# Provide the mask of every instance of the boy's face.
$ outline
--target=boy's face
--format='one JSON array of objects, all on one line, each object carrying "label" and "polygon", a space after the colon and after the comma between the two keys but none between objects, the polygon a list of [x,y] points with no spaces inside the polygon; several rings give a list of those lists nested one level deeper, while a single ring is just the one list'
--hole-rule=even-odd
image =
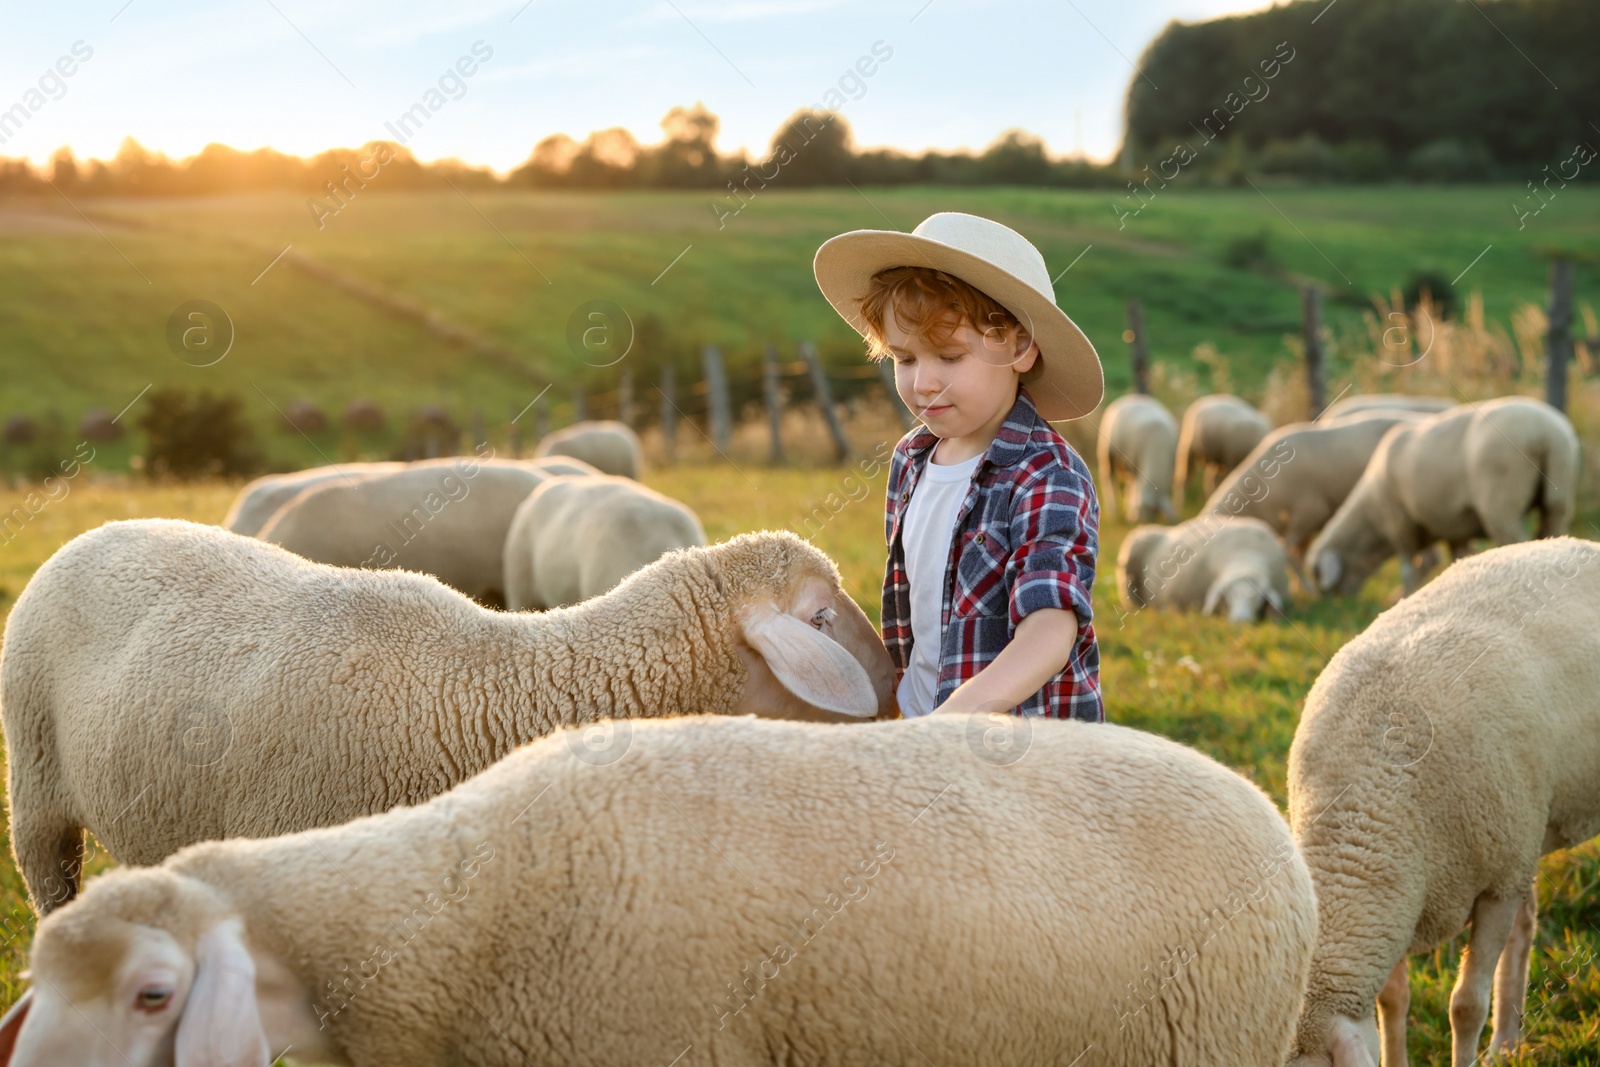
[{"label": "boy's face", "polygon": [[986,335],[964,321],[943,344],[932,344],[903,330],[892,312],[885,321],[885,341],[895,362],[896,390],[909,409],[940,438],[970,438],[993,434],[1015,402],[1018,377],[1035,363],[1039,348],[1021,325],[1006,333],[991,329]]}]

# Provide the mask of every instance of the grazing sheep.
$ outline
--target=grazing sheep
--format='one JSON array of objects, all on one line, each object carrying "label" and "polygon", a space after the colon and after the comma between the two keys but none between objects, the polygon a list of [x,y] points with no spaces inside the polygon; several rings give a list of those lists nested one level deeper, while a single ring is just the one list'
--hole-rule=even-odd
[{"label": "grazing sheep", "polygon": [[[406,462],[352,462],[257,478],[243,487],[220,525],[227,530],[255,537],[277,511],[303,490],[321,482],[342,478],[353,480],[372,474],[419,467],[448,466],[458,462],[457,456],[440,459]],[[503,461],[551,474],[598,474],[590,465],[574,459],[560,458],[534,461]]]},{"label": "grazing sheep", "polygon": [[692,509],[630,479],[611,475],[551,477],[532,492],[515,513],[505,543],[503,567],[506,578],[506,603],[509,610],[544,610],[580,602],[610,590],[630,574],[672,550],[706,544],[705,532]]},{"label": "grazing sheep", "polygon": [[1202,481],[1207,495],[1213,491],[1219,478],[1239,465],[1272,428],[1267,417],[1241,398],[1226,394],[1214,394],[1198,398],[1184,412],[1176,455],[1176,469],[1173,486],[1173,501],[1181,509],[1191,472],[1196,469],[1203,470]]},{"label": "grazing sheep", "polygon": [[1171,527],[1152,525],[1136,527],[1124,540],[1117,561],[1117,581],[1124,605],[1136,609],[1148,606],[1184,611],[1197,610],[1208,616],[1225,604],[1230,622],[1254,621],[1264,616],[1268,606],[1282,614],[1288,597],[1286,553],[1279,538],[1265,522],[1250,518],[1219,518],[1203,515]]},{"label": "grazing sheep", "polygon": [[560,429],[544,437],[536,446],[535,457],[558,456],[578,457],[604,473],[637,479],[642,468],[642,446],[637,435],[627,424],[613,420],[590,420]]},{"label": "grazing sheep", "polygon": [[1457,402],[1449,398],[1404,394],[1356,394],[1337,400],[1328,406],[1317,417],[1317,422],[1326,422],[1369,411],[1410,411],[1431,415],[1455,407]]},{"label": "grazing sheep", "polygon": [[592,766],[576,729],[532,743],[429,803],[283,837],[198,843],[154,868],[113,870],[40,924],[30,955],[31,994],[8,1024],[17,1046],[9,1067],[120,1066],[176,1046],[178,1064],[262,1064],[288,1045],[297,1060],[381,1067],[438,1065],[644,1067],[812,1063],[841,1067],[924,1067],[926,1053],[947,1064],[1235,1067],[1283,1063],[1315,942],[1315,897],[1281,814],[1254,785],[1198,752],[1153,735],[1112,725],[999,716],[1016,751],[985,747],[1001,723],[939,715],[851,728],[709,716],[634,724],[618,768]]},{"label": "grazing sheep", "polygon": [[1527,540],[1523,517],[1534,508],[1541,510],[1540,538],[1564,534],[1570,525],[1577,485],[1578,440],[1567,418],[1543,402],[1523,397],[1507,397],[1457,408],[1391,429],[1381,440],[1357,485],[1311,546],[1310,555],[1318,588],[1352,595],[1387,558],[1400,555],[1404,593],[1414,592],[1425,574],[1411,559],[1437,540],[1449,543],[1454,559],[1466,554],[1472,538],[1487,537],[1502,545]]},{"label": "grazing sheep", "polygon": [[1450,1004],[1454,1067],[1477,1063],[1478,1042],[1494,989],[1492,1053],[1518,1043],[1534,929],[1534,883],[1539,855],[1582,843],[1600,829],[1600,544],[1566,537],[1490,550],[1453,566],[1422,590],[1390,609],[1336,653],[1311,689],[1288,758],[1288,799],[1291,824],[1316,886],[1320,915],[1318,944],[1298,1033],[1296,1067],[1373,1067],[1381,1038],[1371,1019],[1378,1002],[1384,1067],[1405,1064],[1405,1024],[1409,998],[1407,955],[1431,952],[1471,921],[1471,934]]},{"label": "grazing sheep", "polygon": [[356,462],[313,468],[295,472],[262,476],[246,484],[240,491],[220,525],[225,529],[247,536],[255,536],[282,506],[303,490],[319,483],[338,478],[357,480],[370,474],[402,469],[407,465],[399,462]]},{"label": "grazing sheep", "polygon": [[1283,538],[1291,564],[1308,590],[1312,584],[1300,573],[1306,546],[1343,502],[1358,480],[1382,437],[1394,424],[1424,416],[1394,412],[1351,418],[1332,423],[1296,423],[1274,429],[1213,491],[1200,513],[1217,517],[1249,517],[1263,520]]},{"label": "grazing sheep", "polygon": [[[1124,512],[1128,522],[1174,521],[1176,517],[1171,492],[1179,427],[1170,412],[1154,397],[1131,393],[1112,402],[1103,413],[1098,437],[1099,487],[1104,512],[1116,513],[1115,495],[1119,489],[1125,493]],[[1126,477],[1126,485],[1117,483]]]},{"label": "grazing sheep", "polygon": [[841,586],[837,568],[827,556],[789,531],[742,534],[720,545],[674,551],[599,598],[539,615],[489,612],[425,574],[331,568],[214,527],[174,520],[112,522],[71,540],[39,569],[12,609],[0,658],[0,705],[7,745],[13,848],[36,905],[44,909],[73,894],[74,868],[63,889],[45,890],[89,829],[123,863],[152,863],[191,842],[231,836],[261,836],[329,824],[436,795],[518,746],[563,725],[613,718],[744,712],[830,719],[895,715],[892,663],[875,628]]},{"label": "grazing sheep", "polygon": [[502,559],[507,532],[518,507],[550,473],[531,464],[460,457],[451,460],[418,463],[352,480],[336,478],[315,483],[282,506],[256,535],[262,540],[279,545],[310,560],[338,566],[413,570],[427,573],[487,605],[498,608],[506,603]]}]

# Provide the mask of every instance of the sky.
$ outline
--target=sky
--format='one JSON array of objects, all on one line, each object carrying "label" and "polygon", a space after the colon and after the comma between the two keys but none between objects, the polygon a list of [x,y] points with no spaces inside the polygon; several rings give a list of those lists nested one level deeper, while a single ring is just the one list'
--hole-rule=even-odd
[{"label": "sky", "polygon": [[27,114],[25,123],[0,124],[0,156],[44,163],[62,145],[82,158],[110,158],[125,137],[179,159],[215,140],[246,151],[265,146],[298,155],[396,137],[386,126],[421,101],[432,113],[405,143],[420,159],[456,158],[505,173],[526,159],[539,139],[559,131],[581,140],[592,130],[622,125],[645,145],[662,140],[661,119],[673,106],[702,103],[722,120],[716,149],[765,157],[773,133],[796,108],[821,105],[828,91],[843,84],[845,116],[861,147],[980,150],[1011,126],[1042,136],[1051,154],[1110,158],[1121,140],[1123,96],[1139,53],[1170,19],[1193,21],[1269,6],[1260,0],[710,0],[458,0],[428,4],[407,0],[110,0],[92,3],[11,5],[0,40],[0,114]]}]

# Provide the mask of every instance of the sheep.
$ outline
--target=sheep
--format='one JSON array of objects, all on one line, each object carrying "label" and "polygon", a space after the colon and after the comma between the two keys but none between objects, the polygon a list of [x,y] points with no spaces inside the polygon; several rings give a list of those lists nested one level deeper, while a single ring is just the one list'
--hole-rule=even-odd
[{"label": "sheep", "polygon": [[[1159,518],[1174,522],[1176,515],[1170,495],[1179,427],[1170,412],[1155,398],[1140,394],[1129,394],[1109,403],[1103,414],[1098,435],[1099,485],[1104,510],[1112,514],[1116,511],[1115,495],[1119,488],[1127,494],[1123,511],[1129,522],[1148,522]],[[1117,486],[1118,478],[1128,478],[1128,485]]]},{"label": "sheep", "polygon": [[673,549],[706,544],[706,536],[699,520],[689,507],[627,478],[602,474],[590,477],[552,477],[537,487],[515,512],[505,542],[503,567],[506,578],[506,603],[509,610],[544,610],[580,602],[612,589],[629,574]]},{"label": "sheep", "polygon": [[529,463],[459,458],[418,463],[352,480],[335,478],[316,482],[278,509],[256,536],[317,562],[347,567],[400,568],[426,572],[489,606],[504,606],[505,592],[502,558],[507,532],[518,506],[551,472]]},{"label": "sheep", "polygon": [[1358,480],[1382,437],[1394,424],[1423,417],[1415,414],[1392,412],[1346,419],[1333,423],[1296,423],[1274,429],[1218,485],[1201,509],[1201,514],[1217,517],[1249,517],[1263,520],[1283,538],[1292,567],[1307,589],[1313,588],[1301,570],[1307,544],[1337,510]]},{"label": "sheep", "polygon": [[614,420],[590,420],[560,429],[544,437],[535,448],[535,457],[542,457],[559,455],[577,457],[592,465],[604,473],[638,479],[642,466],[642,445],[636,433],[625,423]]},{"label": "sheep", "polygon": [[151,1048],[177,1049],[177,1064],[262,1064],[285,1047],[301,1062],[410,1067],[445,1063],[643,1067],[800,1063],[923,1067],[925,1052],[946,1063],[1138,1065],[1177,1063],[1199,1067],[1280,1064],[1287,1053],[1315,938],[1315,897],[1283,818],[1256,786],[1191,748],[1123,726],[997,715],[1015,743],[1025,722],[1028,745],[1019,753],[985,748],[989,720],[940,715],[853,727],[705,716],[635,724],[617,770],[590,765],[575,729],[529,744],[430,803],[280,837],[198,843],[156,867],[114,870],[95,879],[80,899],[41,921],[30,954],[31,993],[7,1023],[17,1045],[8,1067],[145,1062]]},{"label": "sheep", "polygon": [[318,483],[337,478],[359,479],[369,474],[405,468],[405,464],[396,462],[361,463],[357,462],[313,468],[296,472],[262,476],[246,484],[235,499],[221,525],[225,529],[248,536],[255,536],[280,508],[302,490]]},{"label": "sheep", "polygon": [[1254,518],[1219,518],[1203,515],[1171,527],[1151,525],[1137,527],[1124,539],[1117,560],[1117,580],[1123,603],[1134,610],[1149,606],[1179,610],[1198,610],[1208,616],[1225,604],[1230,622],[1253,621],[1262,617],[1268,606],[1283,614],[1288,597],[1287,562],[1282,542],[1266,523]]},{"label": "sheep", "polygon": [[1191,472],[1196,469],[1203,470],[1202,481],[1207,494],[1213,491],[1219,477],[1237,467],[1272,428],[1267,417],[1241,398],[1226,394],[1214,394],[1199,398],[1188,407],[1183,416],[1176,454],[1176,469],[1173,486],[1173,501],[1181,509]]},{"label": "sheep", "polygon": [[1335,654],[1311,689],[1288,756],[1289,819],[1316,884],[1320,915],[1318,944],[1297,1038],[1296,1067],[1370,1067],[1378,1059],[1380,1032],[1371,1020],[1377,1000],[1384,1067],[1404,1065],[1408,999],[1407,956],[1431,951],[1471,922],[1471,934],[1450,1003],[1454,1067],[1474,1064],[1494,984],[1492,1053],[1517,1044],[1535,924],[1533,884],[1539,855],[1581,843],[1600,832],[1600,648],[1600,544],[1565,537],[1492,549],[1454,565],[1423,589],[1387,611]]},{"label": "sheep", "polygon": [[154,863],[189,842],[229,836],[262,836],[335,823],[442,792],[521,744],[563,725],[599,719],[746,712],[836,721],[895,714],[893,665],[876,629],[841,586],[837,568],[825,554],[789,531],[746,532],[720,544],[671,552],[599,598],[541,614],[490,612],[425,574],[338,568],[312,563],[275,546],[205,525],[153,518],[109,523],[70,541],[39,569],[12,609],[0,658],[0,713],[5,729],[13,849],[36,906],[43,911],[74,893],[76,869],[67,869],[86,828],[123,863]]},{"label": "sheep", "polygon": [[1456,406],[1456,401],[1446,397],[1400,394],[1356,394],[1333,401],[1315,419],[1319,422],[1326,422],[1369,411],[1412,411],[1425,414],[1434,414]]},{"label": "sheep", "polygon": [[1538,537],[1564,534],[1571,523],[1576,487],[1579,442],[1567,418],[1545,403],[1525,397],[1506,397],[1456,408],[1390,429],[1380,442],[1358,483],[1313,543],[1309,553],[1319,590],[1353,594],[1388,557],[1400,555],[1404,594],[1414,593],[1427,570],[1413,565],[1413,557],[1436,541],[1448,542],[1455,559],[1467,553],[1472,538],[1486,536],[1501,545],[1527,540],[1523,516],[1536,507],[1541,513]]},{"label": "sheep", "polygon": [[[455,456],[441,459],[406,462],[355,462],[332,465],[283,474],[266,475],[249,482],[243,487],[220,525],[234,532],[255,537],[277,511],[303,490],[321,482],[337,479],[353,480],[377,473],[383,473],[414,467],[449,465],[459,462]],[[562,457],[535,461],[509,461],[544,473],[559,474],[587,474],[598,473],[595,469],[579,460]]]}]

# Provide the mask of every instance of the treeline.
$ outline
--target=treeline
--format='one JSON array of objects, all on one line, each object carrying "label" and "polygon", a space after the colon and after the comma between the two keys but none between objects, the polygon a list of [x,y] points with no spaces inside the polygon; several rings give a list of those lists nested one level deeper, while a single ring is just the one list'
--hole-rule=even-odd
[{"label": "treeline", "polygon": [[289,190],[327,197],[343,196],[370,181],[374,188],[401,190],[464,188],[693,188],[723,191],[736,210],[735,192],[780,179],[784,186],[923,183],[961,185],[1104,186],[1119,181],[1109,169],[1081,161],[1052,159],[1041,139],[1017,128],[1006,131],[982,153],[930,151],[913,155],[890,149],[857,150],[848,122],[839,113],[802,108],[777,130],[765,155],[751,160],[745,152],[722,156],[713,147],[720,120],[700,104],[673,108],[662,121],[664,140],[647,146],[620,126],[594,132],[581,142],[561,133],[540,140],[527,160],[502,180],[486,167],[473,167],[455,160],[423,163],[394,141],[373,141],[359,148],[339,148],[306,159],[265,148],[246,153],[214,142],[193,157],[174,161],[126,138],[113,160],[78,161],[68,149],[60,149],[42,172],[21,161],[0,161],[0,193],[50,193],[50,182],[67,195],[186,196],[265,190]]},{"label": "treeline", "polygon": [[1600,168],[1588,166],[1600,144],[1600,68],[1593,53],[1600,38],[1600,5],[1593,0],[1320,0],[1296,1],[1256,13],[1195,24],[1172,23],[1146,48],[1130,84],[1122,165],[1138,173],[1147,165],[1170,179],[1179,171],[1210,177],[1263,173],[1319,179],[1452,181],[1541,179],[1547,164],[1568,180],[1592,177]]}]

